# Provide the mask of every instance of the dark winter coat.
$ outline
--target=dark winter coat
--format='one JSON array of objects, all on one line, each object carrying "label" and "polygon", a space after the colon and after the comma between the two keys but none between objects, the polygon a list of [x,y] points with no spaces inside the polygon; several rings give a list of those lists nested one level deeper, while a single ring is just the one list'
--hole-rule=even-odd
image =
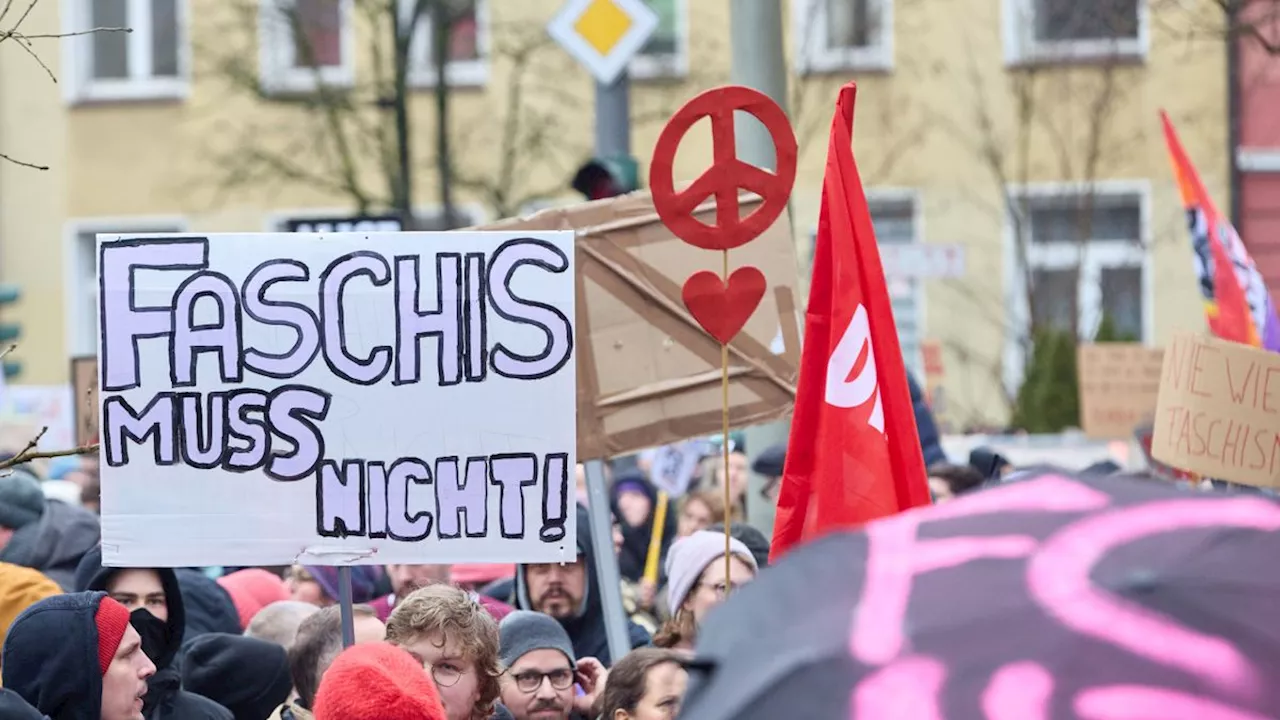
[{"label": "dark winter coat", "polygon": [[[181,690],[181,679],[175,660],[182,645],[187,621],[184,597],[174,570],[167,568],[155,569],[165,593],[168,617],[162,624],[144,610],[136,610],[131,616],[131,622],[143,639],[143,648],[158,670],[148,681],[148,691],[144,698],[143,714],[146,720],[234,720],[231,712],[208,698]],[[76,574],[77,590],[106,590],[111,579],[120,569],[103,567],[100,546],[86,554]]]}]

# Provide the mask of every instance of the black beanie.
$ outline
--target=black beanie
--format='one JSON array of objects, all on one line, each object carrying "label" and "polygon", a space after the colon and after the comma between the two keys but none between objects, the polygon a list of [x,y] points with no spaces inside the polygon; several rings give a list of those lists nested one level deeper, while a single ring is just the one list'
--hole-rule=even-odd
[{"label": "black beanie", "polygon": [[222,633],[209,633],[188,641],[182,667],[182,686],[184,690],[201,695],[220,704],[230,710],[237,720],[264,720],[289,698],[293,685],[289,670],[286,651],[279,645],[254,638]]}]

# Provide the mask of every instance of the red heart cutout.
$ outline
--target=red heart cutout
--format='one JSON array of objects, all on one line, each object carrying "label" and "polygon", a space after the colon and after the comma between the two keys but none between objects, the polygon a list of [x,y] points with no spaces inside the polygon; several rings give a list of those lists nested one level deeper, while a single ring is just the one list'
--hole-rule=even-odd
[{"label": "red heart cutout", "polygon": [[760,303],[767,288],[767,282],[760,270],[753,266],[743,266],[734,271],[729,277],[727,286],[717,274],[709,271],[700,271],[690,276],[683,285],[682,296],[685,305],[701,327],[723,344],[728,344],[741,330]]}]

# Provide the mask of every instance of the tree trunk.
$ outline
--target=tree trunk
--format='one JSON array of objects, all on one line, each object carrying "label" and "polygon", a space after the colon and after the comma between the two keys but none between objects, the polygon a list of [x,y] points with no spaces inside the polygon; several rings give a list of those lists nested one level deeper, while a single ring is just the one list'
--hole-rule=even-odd
[{"label": "tree trunk", "polygon": [[454,20],[451,0],[434,0],[432,17],[432,47],[433,62],[436,75],[435,100],[437,118],[436,139],[437,170],[439,177],[440,205],[444,229],[449,230],[459,226],[456,220],[452,194],[451,146],[450,142],[448,65],[449,53],[449,39]]},{"label": "tree trunk", "polygon": [[396,182],[392,189],[393,209],[400,217],[404,230],[415,230],[416,220],[413,208],[411,153],[411,137],[409,132],[408,113],[409,94],[408,89],[409,55],[412,38],[422,13],[425,0],[416,0],[410,17],[402,20],[398,0],[388,0],[392,21],[394,40],[394,75],[393,107],[397,148],[397,163]]}]

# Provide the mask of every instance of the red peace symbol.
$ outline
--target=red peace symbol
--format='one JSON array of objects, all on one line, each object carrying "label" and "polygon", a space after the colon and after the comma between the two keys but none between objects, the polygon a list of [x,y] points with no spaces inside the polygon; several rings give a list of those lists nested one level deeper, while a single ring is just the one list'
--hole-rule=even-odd
[{"label": "red peace symbol", "polygon": [[[687,243],[707,250],[727,250],[747,244],[767,230],[786,208],[796,172],[797,146],[795,135],[783,110],[766,95],[750,88],[739,86],[725,86],[701,93],[679,109],[662,130],[656,145],[650,171],[650,184],[654,204],[660,218],[670,231]],[[689,129],[703,117],[710,117],[713,146],[713,165],[688,187],[678,192],[674,188],[673,166],[676,150]],[[768,130],[775,148],[777,171],[773,174],[736,158],[734,110],[742,110],[756,117]],[[763,202],[745,218],[740,217],[739,188],[750,190],[763,198]],[[707,197],[716,198],[716,225],[709,225],[695,218],[694,211]]]}]

